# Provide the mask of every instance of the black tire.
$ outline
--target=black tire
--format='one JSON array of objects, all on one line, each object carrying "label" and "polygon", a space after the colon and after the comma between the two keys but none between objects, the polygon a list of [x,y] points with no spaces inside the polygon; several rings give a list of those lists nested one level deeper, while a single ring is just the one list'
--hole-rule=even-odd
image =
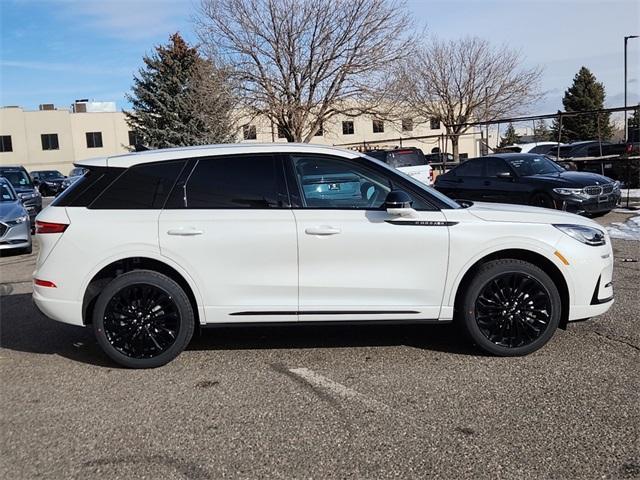
[{"label": "black tire", "polygon": [[175,281],[160,273],[148,270],[136,270],[118,276],[107,285],[98,297],[93,314],[93,327],[98,342],[107,355],[118,364],[128,368],[154,368],[164,365],[174,359],[185,349],[192,337],[195,325],[195,318],[192,306],[185,292]]},{"label": "black tire", "polygon": [[555,202],[551,196],[545,193],[536,193],[531,196],[529,203],[532,206],[554,209],[556,208]]},{"label": "black tire", "polygon": [[517,259],[500,259],[483,264],[466,288],[459,307],[459,321],[470,339],[483,351],[498,356],[519,356],[526,355],[537,350],[546,344],[554,334],[560,321],[562,304],[558,289],[551,278],[542,270],[533,264]]},{"label": "black tire", "polygon": [[596,218],[604,216],[611,212],[611,210],[606,210],[608,211],[603,211],[592,213],[589,214],[589,217],[594,218]]}]

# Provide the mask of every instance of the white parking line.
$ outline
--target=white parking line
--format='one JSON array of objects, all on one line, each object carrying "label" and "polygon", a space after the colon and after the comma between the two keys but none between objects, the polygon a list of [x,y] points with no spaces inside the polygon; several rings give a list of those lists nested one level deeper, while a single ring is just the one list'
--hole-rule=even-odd
[{"label": "white parking line", "polygon": [[307,368],[302,367],[298,368],[288,369],[291,373],[298,376],[307,382],[326,391],[331,394],[349,400],[354,400],[359,402],[374,410],[383,411],[391,411],[390,407],[376,400],[369,398],[362,394],[341,384],[319,374]]}]

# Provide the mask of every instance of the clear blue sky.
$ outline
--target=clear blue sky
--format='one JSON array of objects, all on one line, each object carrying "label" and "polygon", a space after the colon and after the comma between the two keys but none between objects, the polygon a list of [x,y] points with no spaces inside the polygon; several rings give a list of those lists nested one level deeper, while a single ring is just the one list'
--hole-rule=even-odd
[{"label": "clear blue sky", "polygon": [[[0,105],[19,105],[31,109],[44,102],[66,107],[79,97],[105,101],[115,100],[120,108],[127,107],[123,94],[130,89],[132,76],[140,66],[142,56],[152,50],[154,45],[165,42],[171,33],[179,31],[190,41],[196,41],[191,20],[197,0],[0,0],[1,33],[0,56]],[[609,107],[623,104],[623,36],[640,33],[640,0],[451,0],[445,1],[409,0],[407,5],[420,25],[426,26],[426,34],[448,39],[469,35],[486,38],[496,44],[507,44],[523,53],[526,65],[543,66],[543,87],[548,93],[546,99],[535,108],[536,113],[554,111],[561,108],[560,98],[580,66],[585,65],[605,84]],[[629,103],[638,102],[640,90],[640,38],[629,41]]]}]

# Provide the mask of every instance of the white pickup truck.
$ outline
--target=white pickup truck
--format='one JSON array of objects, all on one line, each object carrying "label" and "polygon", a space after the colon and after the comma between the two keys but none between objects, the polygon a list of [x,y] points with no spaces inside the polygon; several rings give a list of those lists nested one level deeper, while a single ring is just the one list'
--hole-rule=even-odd
[{"label": "white pickup truck", "polygon": [[423,153],[419,148],[411,147],[403,148],[383,150],[374,150],[366,151],[365,154],[383,162],[428,185],[433,185],[433,169],[428,163]]}]

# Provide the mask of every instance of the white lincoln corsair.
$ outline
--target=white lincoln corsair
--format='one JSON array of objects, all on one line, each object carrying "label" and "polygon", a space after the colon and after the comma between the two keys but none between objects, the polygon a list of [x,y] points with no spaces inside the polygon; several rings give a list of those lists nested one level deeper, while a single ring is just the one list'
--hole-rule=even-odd
[{"label": "white lincoln corsair", "polygon": [[176,357],[188,344],[196,327],[223,323],[405,321],[442,323],[456,321],[479,348],[497,356],[525,355],[543,346],[560,326],[606,312],[613,304],[611,243],[605,231],[589,219],[555,210],[513,205],[486,204],[460,205],[408,176],[360,153],[319,146],[290,144],[252,145],[245,144],[157,150],[77,162],[88,171],[36,218],[41,247],[34,276],[34,301],[42,312],[53,319],[80,326],[91,325],[102,348],[114,361],[131,368],[159,367]]}]

